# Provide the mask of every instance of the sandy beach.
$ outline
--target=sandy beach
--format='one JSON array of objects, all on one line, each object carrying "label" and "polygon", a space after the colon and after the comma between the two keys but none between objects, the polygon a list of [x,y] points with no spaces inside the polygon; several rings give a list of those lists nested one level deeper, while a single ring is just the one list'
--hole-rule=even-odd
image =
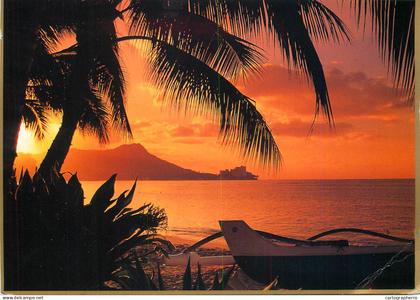
[{"label": "sandy beach", "polygon": [[[169,266],[163,265],[161,268],[161,274],[164,280],[166,289],[171,290],[181,290],[183,285],[183,277],[185,270],[185,266]],[[227,245],[223,238],[211,242],[199,248],[194,252],[201,256],[207,256],[230,255]],[[221,273],[224,269],[228,269],[232,267],[232,265],[215,265],[213,266],[201,266],[202,277],[207,287],[210,288],[213,282],[216,273],[218,272],[219,278],[221,278]],[[199,237],[195,240],[187,236],[173,235],[164,235],[166,239],[170,241],[175,247],[174,253],[179,253],[188,247],[192,245],[201,239]],[[194,283],[197,277],[197,265],[191,265],[192,278]],[[149,266],[145,267],[145,270],[153,273],[153,266]]]},{"label": "sandy beach", "polygon": [[[164,283],[164,290],[183,290],[183,276],[187,266],[170,266],[163,264],[159,253],[158,255],[150,254],[143,262],[143,267],[145,272],[152,279],[156,286],[158,286],[157,273],[157,265],[160,264],[161,273]],[[208,244],[195,250],[196,253],[200,256],[210,256],[231,255],[226,244],[222,238],[219,242],[211,242]],[[207,289],[210,289],[213,283],[216,274],[217,272],[220,280],[223,270],[227,270],[233,267],[230,263],[229,265],[221,265],[201,266],[201,275]],[[180,253],[190,246],[201,239],[193,240],[187,237],[166,234],[161,236],[163,238],[171,242],[175,248],[173,251],[169,252],[169,254],[176,254]],[[197,278],[198,265],[194,264],[191,264],[192,285],[194,285]],[[122,287],[118,284],[112,281],[108,281],[107,285],[112,288],[121,289]],[[137,253],[141,255],[144,251],[148,251],[151,249],[138,248]],[[239,267],[235,266],[235,270],[239,270]]]}]

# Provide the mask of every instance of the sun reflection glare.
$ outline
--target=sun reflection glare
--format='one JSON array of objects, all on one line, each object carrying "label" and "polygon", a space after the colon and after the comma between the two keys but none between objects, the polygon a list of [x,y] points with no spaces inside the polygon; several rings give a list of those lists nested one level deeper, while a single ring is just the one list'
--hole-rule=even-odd
[{"label": "sun reflection glare", "polygon": [[17,148],[17,152],[24,153],[33,153],[35,148],[35,140],[34,133],[30,130],[25,128],[25,125],[22,123],[20,127]]}]

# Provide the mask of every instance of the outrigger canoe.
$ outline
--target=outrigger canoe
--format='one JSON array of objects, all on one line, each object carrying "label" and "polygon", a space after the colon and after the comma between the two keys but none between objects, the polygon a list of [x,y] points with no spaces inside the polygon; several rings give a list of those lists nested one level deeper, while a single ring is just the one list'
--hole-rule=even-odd
[{"label": "outrigger canoe", "polygon": [[279,245],[250,228],[244,221],[220,221],[220,228],[235,261],[250,278],[260,283],[268,284],[277,278],[280,287],[287,289],[350,289],[361,288],[394,289],[414,289],[414,241],[384,235],[371,232],[376,235],[402,241],[398,244],[366,245],[350,245],[346,240],[330,241],[306,241],[283,238],[288,244]]},{"label": "outrigger canoe", "polygon": [[[267,285],[277,279],[279,288],[290,289],[362,289],[366,288],[387,289],[414,289],[414,240],[396,237],[376,232],[354,228],[340,228],[321,233],[306,240],[300,240],[251,229],[243,220],[237,221],[220,221],[221,231],[203,239],[186,249],[181,253],[162,258],[162,263],[166,265],[184,266],[189,262],[193,265],[228,265],[236,263],[247,276],[258,283]],[[348,232],[371,235],[390,240],[398,244],[361,245],[351,244],[346,240],[318,240],[319,238],[342,232]],[[199,256],[194,250],[207,243],[220,237],[224,237],[232,255],[212,256]]]}]

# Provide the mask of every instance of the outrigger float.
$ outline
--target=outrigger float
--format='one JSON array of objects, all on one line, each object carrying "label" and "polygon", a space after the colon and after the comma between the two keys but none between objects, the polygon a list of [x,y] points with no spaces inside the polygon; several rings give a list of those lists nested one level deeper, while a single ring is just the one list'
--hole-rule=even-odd
[{"label": "outrigger float", "polygon": [[[258,283],[268,284],[277,278],[279,287],[286,289],[354,289],[365,288],[388,289],[414,289],[414,240],[402,238],[371,231],[354,228],[341,228],[324,232],[304,240],[294,239],[251,229],[242,219],[232,221],[220,221],[221,231],[198,242],[186,249],[183,253],[162,258],[165,265],[186,265],[189,259],[191,264],[210,265],[226,265],[237,264],[246,275]],[[393,244],[364,245],[350,244],[348,240],[317,240],[323,237],[343,232],[347,232],[370,235],[393,241]],[[216,256],[199,256],[194,250],[210,241],[224,236],[232,255]]]}]

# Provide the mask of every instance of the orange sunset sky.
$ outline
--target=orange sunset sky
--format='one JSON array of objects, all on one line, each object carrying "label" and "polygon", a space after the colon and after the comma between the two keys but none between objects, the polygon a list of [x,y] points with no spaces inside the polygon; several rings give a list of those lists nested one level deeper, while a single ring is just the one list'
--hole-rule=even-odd
[{"label": "orange sunset sky", "polygon": [[[162,105],[159,92],[147,79],[147,67],[145,63],[144,50],[139,50],[138,46],[128,43],[121,45],[121,57],[127,80],[127,109],[134,135],[133,140],[124,140],[113,134],[109,145],[100,145],[95,138],[76,133],[73,143],[73,148],[86,149],[101,149],[112,148],[125,143],[141,143],[154,155],[184,167],[204,172],[217,172],[221,169],[234,167],[246,163],[249,169],[264,178],[401,178],[414,177],[414,109],[406,104],[393,88],[391,79],[387,77],[387,70],[381,60],[368,26],[365,34],[358,29],[348,6],[337,5],[337,1],[323,1],[339,15],[350,29],[352,36],[351,43],[345,42],[340,45],[331,43],[316,44],[326,75],[336,125],[335,130],[330,130],[324,118],[319,115],[313,134],[308,136],[314,114],[315,98],[311,85],[301,76],[288,70],[282,59],[280,50],[262,40],[253,41],[265,50],[267,59],[260,77],[250,77],[235,84],[241,91],[256,101],[257,107],[270,125],[283,156],[283,165],[276,174],[262,170],[250,162],[245,162],[234,149],[223,148],[217,141],[218,129],[209,119],[176,112]],[[17,151],[42,155],[48,148],[59,127],[60,118],[52,119],[46,140],[36,141],[30,131],[21,130]],[[120,23],[119,29],[122,35],[127,30]]]}]

